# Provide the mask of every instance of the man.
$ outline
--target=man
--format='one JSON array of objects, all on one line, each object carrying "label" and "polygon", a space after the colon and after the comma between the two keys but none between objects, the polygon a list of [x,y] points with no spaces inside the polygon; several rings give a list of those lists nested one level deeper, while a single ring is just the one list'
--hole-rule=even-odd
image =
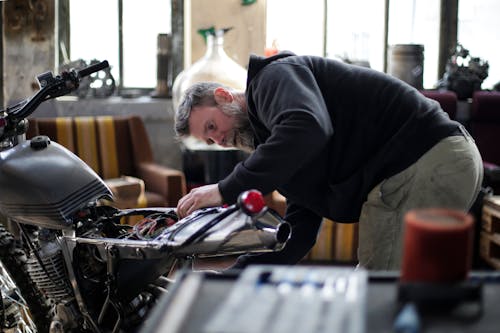
[{"label": "man", "polygon": [[179,201],[177,211],[181,217],[203,207],[234,203],[241,192],[254,188],[266,194],[276,189],[287,198],[286,220],[293,225],[292,237],[283,251],[275,253],[243,256],[238,259],[237,268],[253,263],[294,264],[304,257],[314,244],[323,216],[338,222],[359,222],[359,239],[358,258],[361,266],[369,269],[390,270],[400,268],[404,213],[413,208],[437,207],[468,210],[479,192],[483,175],[481,157],[471,137],[459,123],[451,120],[435,101],[426,98],[414,88],[395,78],[374,70],[346,64],[333,60],[284,52],[269,58],[250,56],[246,93],[234,91],[217,83],[199,83],[188,89],[176,113],[176,131],[179,137],[191,135],[210,144],[255,150],[246,160],[235,167],[231,174],[217,184],[210,184],[193,190]]}]

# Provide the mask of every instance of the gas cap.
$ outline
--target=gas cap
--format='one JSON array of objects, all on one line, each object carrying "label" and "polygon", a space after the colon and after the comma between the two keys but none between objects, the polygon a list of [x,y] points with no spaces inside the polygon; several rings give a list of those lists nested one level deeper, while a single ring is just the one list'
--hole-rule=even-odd
[{"label": "gas cap", "polygon": [[47,136],[43,135],[39,135],[32,138],[30,143],[30,147],[35,150],[39,150],[44,149],[50,144],[50,138]]}]

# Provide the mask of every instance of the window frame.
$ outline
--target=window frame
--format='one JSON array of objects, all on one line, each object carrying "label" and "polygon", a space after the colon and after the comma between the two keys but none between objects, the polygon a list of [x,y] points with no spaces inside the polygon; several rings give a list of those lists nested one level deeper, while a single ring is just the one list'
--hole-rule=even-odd
[{"label": "window frame", "polygon": [[[450,56],[450,50],[453,49],[457,42],[458,6],[458,0],[440,0],[440,8],[439,48],[438,67],[438,77],[442,77],[445,72],[446,64]],[[183,70],[184,64],[184,0],[170,0],[171,16],[172,52],[172,77],[176,77]],[[56,41],[64,43],[69,46],[69,32],[69,0],[58,0],[58,20]],[[388,37],[389,33],[388,29],[390,0],[385,0],[384,37],[384,44],[383,48],[384,56],[384,72],[387,72],[388,44]],[[123,43],[122,26],[123,0],[118,0],[119,6],[119,32],[119,56],[120,62],[119,66],[120,79],[124,76],[123,59]],[[117,83],[117,95],[124,95],[132,91],[140,95],[146,95],[151,93],[156,87],[144,88],[124,87],[122,79]],[[62,57],[60,48],[56,53],[58,57],[55,64],[60,65]],[[323,39],[326,40],[327,32],[325,28]],[[328,0],[324,0],[326,10],[328,4]],[[325,25],[328,18],[329,17],[325,17]]]},{"label": "window frame", "polygon": [[[184,38],[183,17],[183,0],[170,0],[171,12],[172,35],[176,35],[172,39],[172,60],[173,78],[182,70],[184,46],[183,45]],[[114,0],[118,2],[118,25],[117,29],[118,39],[118,71],[120,79],[116,83],[116,90],[115,95],[122,96],[146,96],[155,91],[156,87],[139,87],[129,86],[125,87],[123,78],[125,73],[123,63],[124,58],[123,47],[123,0]],[[69,55],[72,53],[69,48],[70,42],[70,0],[58,0],[57,5],[56,46],[62,43],[67,46]],[[56,67],[61,66],[64,60],[63,51],[59,46],[55,61]]]}]

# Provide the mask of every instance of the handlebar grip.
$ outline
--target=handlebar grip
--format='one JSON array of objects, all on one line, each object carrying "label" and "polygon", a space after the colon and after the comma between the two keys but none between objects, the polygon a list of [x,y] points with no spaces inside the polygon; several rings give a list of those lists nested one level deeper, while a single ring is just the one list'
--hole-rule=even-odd
[{"label": "handlebar grip", "polygon": [[107,60],[105,60],[101,62],[87,67],[82,69],[83,70],[78,71],[78,76],[81,78],[87,76],[91,74],[99,71],[108,67],[109,67],[109,64]]}]

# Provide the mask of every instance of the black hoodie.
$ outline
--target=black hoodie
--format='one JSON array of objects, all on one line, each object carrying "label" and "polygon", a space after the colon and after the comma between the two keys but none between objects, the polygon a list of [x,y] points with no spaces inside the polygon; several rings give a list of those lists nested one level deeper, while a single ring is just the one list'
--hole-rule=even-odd
[{"label": "black hoodie", "polygon": [[246,93],[249,117],[254,131],[256,150],[248,159],[237,165],[231,174],[219,183],[219,188],[226,203],[233,203],[241,192],[247,189],[257,189],[266,194],[277,188],[288,200],[286,219],[293,223],[311,219],[317,220],[326,217],[338,222],[353,222],[358,221],[362,205],[371,189],[383,180],[405,169],[443,138],[457,133],[459,123],[451,120],[438,103],[425,97],[411,86],[393,77],[371,69],[346,64],[335,60],[311,56],[296,56],[288,51],[269,58],[250,56]]}]

